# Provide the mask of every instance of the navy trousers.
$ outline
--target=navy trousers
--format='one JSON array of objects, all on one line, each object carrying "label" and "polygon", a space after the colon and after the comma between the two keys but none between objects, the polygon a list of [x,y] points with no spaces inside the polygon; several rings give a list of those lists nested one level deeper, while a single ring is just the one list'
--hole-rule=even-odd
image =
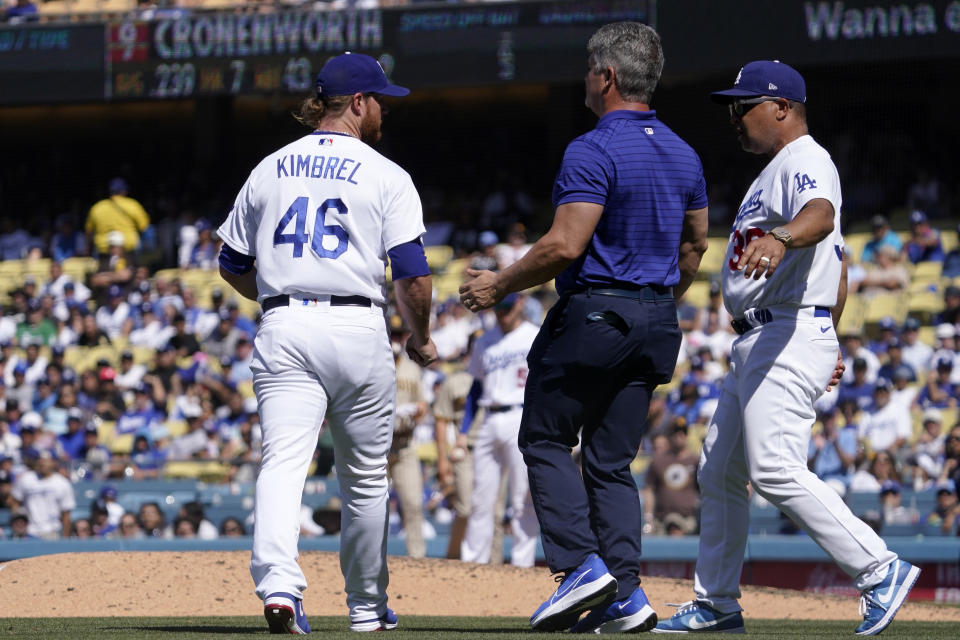
[{"label": "navy trousers", "polygon": [[[518,441],[527,466],[533,501],[540,524],[543,547],[550,570],[557,573],[578,567],[590,553],[598,552],[618,582],[618,600],[627,597],[639,583],[642,517],[639,494],[629,468],[643,437],[651,394],[657,385],[671,380],[681,341],[675,302],[665,295],[643,299],[598,295],[587,292],[563,296],[548,314],[528,356],[529,374],[526,384],[524,409]],[[582,475],[570,454],[582,426]]]}]

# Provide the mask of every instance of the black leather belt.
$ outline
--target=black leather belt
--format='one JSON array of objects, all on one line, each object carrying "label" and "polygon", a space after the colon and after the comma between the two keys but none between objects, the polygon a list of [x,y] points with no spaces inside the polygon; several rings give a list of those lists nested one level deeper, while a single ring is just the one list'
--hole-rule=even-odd
[{"label": "black leather belt", "polygon": [[[737,334],[742,335],[753,328],[769,323],[773,320],[772,312],[768,309],[755,309],[753,313],[754,321],[752,323],[745,318],[737,318],[731,320],[731,326]],[[814,309],[814,317],[831,317],[830,307],[816,306]]]},{"label": "black leather belt", "polygon": [[621,297],[633,299],[653,301],[658,300],[673,300],[674,296],[672,287],[650,284],[652,285],[643,285],[636,288],[616,288],[612,287],[588,288],[582,290],[576,293],[583,293],[588,295],[599,295]]},{"label": "black leather belt", "polygon": [[[371,307],[371,300],[366,297],[357,295],[351,296],[345,296],[331,295],[329,302],[330,306],[360,306]],[[264,299],[262,303],[262,308],[265,313],[274,308],[284,306],[288,306],[290,301],[290,295],[282,294]],[[309,298],[303,300],[305,305],[309,302]]]},{"label": "black leather belt", "polygon": [[524,404],[518,404],[514,405],[499,405],[486,407],[486,410],[491,413],[500,413],[522,408]]}]

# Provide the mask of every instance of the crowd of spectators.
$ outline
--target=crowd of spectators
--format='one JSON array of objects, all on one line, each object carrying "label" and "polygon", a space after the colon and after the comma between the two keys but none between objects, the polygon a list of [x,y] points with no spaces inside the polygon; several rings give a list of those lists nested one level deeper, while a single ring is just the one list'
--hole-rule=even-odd
[{"label": "crowd of spectators", "polygon": [[[219,463],[223,480],[253,482],[260,453],[258,415],[249,372],[259,314],[240,304],[215,276],[219,244],[211,220],[194,217],[178,228],[175,256],[181,271],[155,270],[147,260],[157,243],[150,217],[121,179],[111,180],[108,197],[94,204],[83,224],[65,218],[44,238],[30,236],[7,222],[0,237],[0,255],[23,265],[48,264],[45,274],[29,268],[7,295],[0,321],[0,503],[14,509],[8,526],[12,536],[208,536],[249,531],[250,521],[205,523],[200,503],[189,505],[170,523],[156,504],[125,514],[108,491],[91,503],[89,517],[70,522],[69,513],[78,513],[69,482],[82,479],[133,480],[163,477],[172,463]],[[955,426],[960,388],[960,288],[945,285],[942,311],[928,318],[883,319],[867,339],[859,330],[840,336],[847,370],[839,388],[821,397],[810,449],[810,468],[842,493],[873,492],[879,496],[878,525],[909,522],[955,532],[958,514],[955,486],[960,479],[960,427]],[[645,529],[656,534],[687,535],[698,531],[696,465],[706,425],[718,400],[734,335],[716,280],[711,280],[706,304],[680,303],[678,311],[684,339],[675,382],[655,395],[648,420],[649,434],[637,459],[637,473],[644,481]],[[446,418],[437,430],[432,406],[440,395],[457,404],[445,385],[461,371],[473,337],[494,324],[492,316],[471,314],[455,301],[454,291],[438,288],[432,331],[442,362],[423,371],[421,409],[404,420],[405,439],[420,456],[422,507],[431,517],[420,523],[426,538],[432,535],[430,522],[449,523],[455,516],[450,478],[438,479],[434,459],[423,453],[438,439],[448,438],[439,451],[452,451],[456,426]],[[909,217],[911,231],[905,243],[880,215],[872,220],[873,236],[851,263],[851,290],[861,296],[911,286],[912,264],[941,262],[944,278],[957,277],[958,249],[944,250],[937,227],[919,210]],[[478,231],[453,252],[453,260],[434,268],[458,279],[464,268],[502,269],[521,257],[530,246],[516,190],[506,188],[484,208],[492,228]],[[538,324],[557,295],[548,286],[527,293],[526,314]],[[926,515],[898,502],[905,491],[936,491],[936,510]],[[320,438],[317,474],[331,474],[329,449]],[[63,266],[76,258],[87,259],[92,269],[79,275]],[[402,535],[401,500],[395,495],[393,529]],[[305,508],[304,534],[322,531]],[[214,285],[200,290],[190,285],[192,272]],[[919,339],[922,328],[933,330],[932,345]],[[34,495],[46,495],[43,507],[30,502]]]}]

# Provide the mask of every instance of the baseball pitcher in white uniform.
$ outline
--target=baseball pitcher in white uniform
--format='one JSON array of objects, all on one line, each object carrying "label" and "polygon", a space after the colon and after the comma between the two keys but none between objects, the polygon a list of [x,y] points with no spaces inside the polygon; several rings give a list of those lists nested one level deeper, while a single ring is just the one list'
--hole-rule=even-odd
[{"label": "baseball pitcher in white uniform", "polygon": [[728,105],[731,122],[745,151],[768,156],[770,161],[750,187],[734,221],[722,276],[723,299],[739,337],[732,346],[730,371],[703,445],[698,475],[702,494],[700,543],[694,586],[696,598],[654,629],[658,633],[744,632],[739,583],[749,527],[748,480],[756,492],[786,513],[809,534],[854,581],[861,592],[862,621],[855,633],[875,636],[888,626],[919,576],[919,569],[898,558],[872,529],[850,511],[840,496],[807,468],[807,456],[816,398],[838,382],[843,370],[835,328],[846,298],[846,279],[840,223],[841,195],[838,173],[828,153],[807,133],[805,81],[796,70],[777,61],[754,61],[742,68],[732,89],[713,93],[713,100]]},{"label": "baseball pitcher in white uniform", "polygon": [[525,320],[524,299],[513,292],[493,307],[498,324],[474,342],[467,371],[475,378],[467,399],[461,433],[466,434],[478,407],[484,408],[486,418],[478,433],[473,453],[474,477],[470,514],[461,550],[461,559],[468,562],[489,563],[494,535],[494,512],[502,475],[506,472],[510,498],[512,536],[511,565],[531,568],[534,564],[539,527],[529,488],[528,472],[518,445],[518,438],[527,374],[527,355],[540,328]]},{"label": "baseball pitcher in white uniform", "polygon": [[300,508],[305,479],[323,420],[329,419],[343,504],[340,558],[352,631],[373,631],[396,628],[398,618],[387,606],[386,534],[388,517],[387,458],[393,433],[396,387],[394,362],[385,320],[385,270],[389,258],[399,311],[413,331],[405,347],[412,360],[424,366],[437,358],[428,327],[432,287],[421,239],[424,230],[420,199],[409,174],[371,148],[380,138],[384,96],[406,96],[410,91],[390,83],[377,61],[365,55],[347,53],[330,59],[317,76],[317,93],[304,102],[299,119],[315,131],[268,155],[251,173],[218,233],[224,242],[219,272],[243,296],[260,301],[264,313],[256,338],[252,368],[263,433],[263,454],[256,486],[255,525],[251,570],[271,633],[310,633],[301,598],[308,582],[297,563]]}]

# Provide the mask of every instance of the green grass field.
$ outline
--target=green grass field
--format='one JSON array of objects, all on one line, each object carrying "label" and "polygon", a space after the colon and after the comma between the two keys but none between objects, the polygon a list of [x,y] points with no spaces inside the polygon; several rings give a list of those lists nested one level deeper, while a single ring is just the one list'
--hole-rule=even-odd
[{"label": "green grass field", "polygon": [[[264,619],[257,617],[180,617],[152,618],[44,618],[38,619],[0,618],[0,638],[145,639],[167,639],[182,638],[188,640],[268,635]],[[520,636],[534,636],[523,618],[475,618],[407,616],[400,619],[401,627],[389,635],[390,640],[423,640],[469,638],[510,638]],[[830,621],[747,620],[748,636],[768,639],[854,638],[855,623]],[[895,622],[883,634],[883,639],[922,640],[957,640],[958,624],[946,622]],[[349,632],[346,617],[313,617],[310,621],[314,634],[321,634],[324,639],[341,640],[356,639],[358,635]]]}]

